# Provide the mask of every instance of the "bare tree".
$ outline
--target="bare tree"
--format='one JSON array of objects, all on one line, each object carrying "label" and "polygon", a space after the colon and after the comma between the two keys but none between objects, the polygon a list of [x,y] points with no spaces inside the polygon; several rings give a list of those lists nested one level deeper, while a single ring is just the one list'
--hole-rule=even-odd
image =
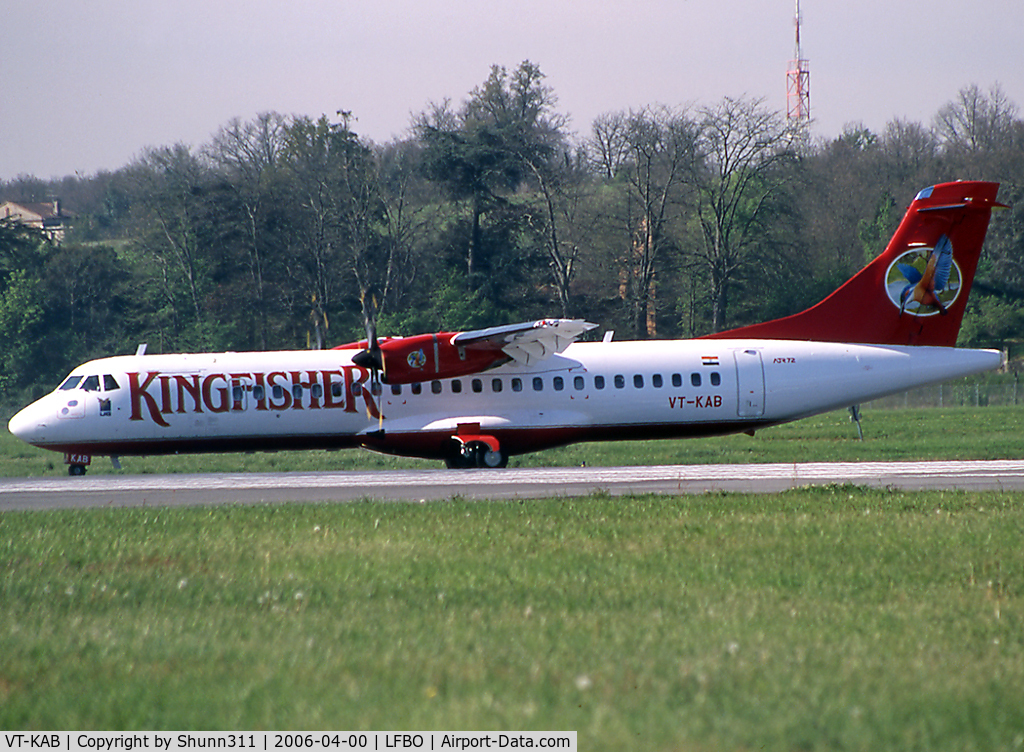
[{"label": "bare tree", "polygon": [[649,107],[621,116],[621,124],[615,124],[613,119],[606,119],[604,124],[624,131],[626,156],[618,168],[628,186],[626,217],[631,243],[624,256],[620,289],[629,307],[634,336],[641,338],[653,335],[653,299],[656,277],[663,254],[670,243],[667,229],[673,208],[679,205],[679,194],[691,165],[696,157],[697,131],[694,123],[685,112],[665,107]]},{"label": "bare tree", "polygon": [[198,338],[192,345],[203,347],[210,345],[205,327],[204,292],[210,281],[208,271],[210,248],[204,237],[210,227],[206,219],[209,208],[206,204],[208,169],[202,158],[184,144],[150,150],[129,169],[138,197],[136,204],[136,219],[143,231],[138,237],[137,244],[147,256],[158,263],[162,280],[160,288],[170,309],[177,315],[175,279],[179,275],[184,282]]},{"label": "bare tree", "polygon": [[946,146],[955,150],[973,153],[983,150],[991,150],[1009,137],[1018,108],[1006,95],[997,82],[986,95],[975,83],[960,90],[956,99],[941,108],[935,117],[935,129],[939,137]]},{"label": "bare tree", "polygon": [[765,208],[781,184],[783,173],[776,168],[794,157],[794,149],[800,134],[799,127],[785,121],[779,113],[765,108],[761,99],[735,99],[726,97],[717,105],[701,108],[699,124],[699,158],[692,160],[689,178],[696,190],[697,214],[701,229],[702,246],[693,253],[701,259],[706,267],[709,281],[713,332],[726,328],[730,288],[743,268],[765,260],[757,257],[757,231],[766,219]]},{"label": "bare tree", "polygon": [[254,305],[257,321],[257,346],[264,350],[267,346],[267,316],[268,312],[265,276],[268,252],[273,250],[274,240],[266,228],[269,213],[273,212],[278,199],[274,191],[274,181],[280,169],[288,120],[285,116],[271,112],[258,114],[255,119],[244,123],[236,118],[218,131],[207,150],[209,157],[223,172],[245,215],[245,232]]},{"label": "bare tree", "polygon": [[933,131],[923,126],[919,123],[897,118],[888,123],[881,137],[881,147],[891,175],[902,184],[912,181],[920,181],[923,174],[934,165],[938,149],[938,142]]},{"label": "bare tree", "polygon": [[592,123],[592,135],[589,141],[590,160],[594,168],[607,180],[613,180],[629,157],[629,148],[627,130],[628,120],[623,112],[600,114]]}]

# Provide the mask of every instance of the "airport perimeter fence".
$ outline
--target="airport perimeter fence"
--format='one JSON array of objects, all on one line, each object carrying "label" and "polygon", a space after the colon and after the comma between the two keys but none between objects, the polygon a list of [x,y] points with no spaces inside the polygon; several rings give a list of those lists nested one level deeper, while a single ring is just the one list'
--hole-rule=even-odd
[{"label": "airport perimeter fence", "polygon": [[891,409],[941,407],[957,407],[1024,406],[1024,385],[1020,384],[1017,374],[1012,373],[986,379],[966,379],[918,388],[865,403],[864,407],[875,409]]}]

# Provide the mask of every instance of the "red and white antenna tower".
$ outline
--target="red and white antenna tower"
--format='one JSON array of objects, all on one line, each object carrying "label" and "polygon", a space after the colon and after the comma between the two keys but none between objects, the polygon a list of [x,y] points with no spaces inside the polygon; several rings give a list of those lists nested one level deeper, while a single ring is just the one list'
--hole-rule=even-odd
[{"label": "red and white antenna tower", "polygon": [[809,61],[803,58],[800,39],[801,16],[800,11],[800,0],[796,0],[795,16],[794,21],[796,29],[794,59],[790,61],[787,73],[787,115],[790,120],[810,121],[810,78]]}]

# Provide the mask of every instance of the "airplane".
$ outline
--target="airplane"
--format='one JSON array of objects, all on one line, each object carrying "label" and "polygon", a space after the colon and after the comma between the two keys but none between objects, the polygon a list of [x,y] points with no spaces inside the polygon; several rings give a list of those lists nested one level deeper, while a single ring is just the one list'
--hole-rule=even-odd
[{"label": "airplane", "polygon": [[[758,430],[910,389],[999,368],[1003,360],[1000,351],[954,348],[992,210],[997,207],[998,183],[974,181],[939,184],[919,191],[885,250],[823,301],[797,314],[688,340],[614,341],[609,331],[602,341],[578,341],[597,325],[578,319],[549,319],[477,330],[378,338],[369,318],[366,339],[328,350],[304,351],[147,354],[142,344],[134,355],[95,359],[76,368],[54,391],[15,414],[8,430],[30,444],[64,453],[69,475],[83,475],[94,456],[110,456],[116,468],[121,456],[185,453],[362,447],[384,453],[442,460],[450,467],[503,468],[512,456],[578,442],[714,436]],[[907,295],[945,253],[940,284],[929,282],[928,295]]]}]

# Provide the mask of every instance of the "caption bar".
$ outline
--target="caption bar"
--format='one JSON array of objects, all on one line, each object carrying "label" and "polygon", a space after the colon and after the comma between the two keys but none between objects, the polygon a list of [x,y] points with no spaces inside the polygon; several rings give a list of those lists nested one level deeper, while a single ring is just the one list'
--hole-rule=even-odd
[{"label": "caption bar", "polygon": [[237,750],[470,750],[534,749],[577,751],[577,732],[346,732],[323,732],[85,732],[35,733],[4,732],[0,737],[0,752],[11,750],[45,750],[67,752],[132,752],[138,750],[199,750],[214,749]]}]

